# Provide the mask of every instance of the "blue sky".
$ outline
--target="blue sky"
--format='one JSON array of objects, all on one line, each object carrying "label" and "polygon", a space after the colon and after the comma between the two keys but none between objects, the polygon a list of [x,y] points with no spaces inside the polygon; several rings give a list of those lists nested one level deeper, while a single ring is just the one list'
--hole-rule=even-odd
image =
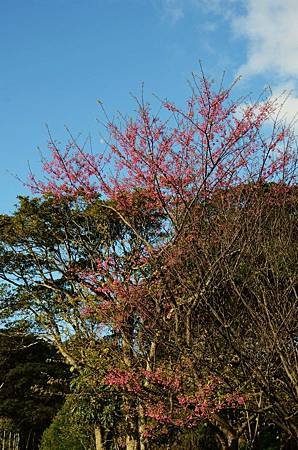
[{"label": "blue sky", "polygon": [[298,109],[297,89],[298,71],[298,0],[52,0],[0,0],[0,127],[1,133],[0,164],[0,212],[11,211],[18,195],[28,193],[12,174],[25,178],[28,171],[28,160],[33,170],[38,172],[40,159],[38,147],[47,154],[47,133],[44,124],[48,124],[54,137],[63,141],[66,137],[65,124],[75,133],[91,134],[96,149],[99,129],[96,119],[102,116],[95,100],[101,99],[112,116],[118,110],[124,113],[134,114],[134,104],[129,92],[139,95],[141,83],[145,82],[145,97],[150,101],[152,93],[182,103],[188,91],[187,83],[192,71],[198,71],[198,59],[202,61],[207,74],[217,79],[225,69],[229,80],[241,72],[243,79],[240,90],[257,93],[268,83],[277,93],[285,88],[293,90],[287,112],[292,116]]}]

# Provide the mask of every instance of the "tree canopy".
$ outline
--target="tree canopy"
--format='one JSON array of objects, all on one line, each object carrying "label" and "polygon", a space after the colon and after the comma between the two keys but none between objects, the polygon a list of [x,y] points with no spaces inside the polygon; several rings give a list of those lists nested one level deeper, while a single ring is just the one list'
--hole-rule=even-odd
[{"label": "tree canopy", "polygon": [[162,112],[158,117],[144,101],[139,102],[136,119],[122,119],[122,123],[106,121],[106,152],[89,153],[73,137],[63,150],[51,138],[50,145],[52,159],[44,163],[44,180],[31,175],[29,183],[37,198],[21,198],[15,214],[0,216],[0,277],[13,288],[5,300],[4,309],[30,318],[52,340],[70,365],[77,370],[82,398],[95,398],[95,406],[90,402],[79,410],[94,425],[97,449],[111,448],[144,449],[154,445],[174,445],[178,437],[206,426],[222,449],[236,449],[243,444],[257,449],[263,431],[274,424],[277,437],[297,442],[297,398],[298,394],[297,331],[297,148],[293,130],[280,119],[278,102],[270,98],[262,98],[256,103],[232,100],[232,88],[216,87],[203,75],[194,78],[191,95],[183,109],[167,101],[161,103]]},{"label": "tree canopy", "polygon": [[21,437],[20,446],[25,448],[25,443],[34,450],[37,446],[44,429],[48,427],[57,411],[61,406],[68,388],[69,370],[53,346],[19,327],[11,326],[0,330],[0,378],[1,382],[0,395],[0,416],[12,422],[14,430],[19,431]]}]

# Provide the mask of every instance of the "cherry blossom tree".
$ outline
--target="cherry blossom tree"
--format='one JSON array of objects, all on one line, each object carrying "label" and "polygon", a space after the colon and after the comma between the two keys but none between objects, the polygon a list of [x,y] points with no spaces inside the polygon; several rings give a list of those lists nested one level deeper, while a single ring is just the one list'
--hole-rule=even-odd
[{"label": "cherry blossom tree", "polygon": [[[238,448],[240,437],[255,441],[259,422],[266,412],[277,406],[281,419],[279,425],[289,434],[298,436],[292,417],[293,392],[297,387],[297,373],[289,367],[296,360],[293,330],[293,313],[295,309],[296,281],[291,270],[287,274],[288,288],[281,289],[275,265],[276,297],[256,274],[265,267],[254,256],[260,247],[268,268],[271,263],[268,247],[272,234],[278,231],[272,211],[283,212],[297,182],[297,149],[292,128],[282,121],[279,101],[263,94],[255,103],[247,99],[233,100],[233,86],[215,86],[202,74],[193,78],[190,96],[182,108],[168,101],[161,101],[159,114],[154,114],[147,102],[137,100],[138,110],[136,118],[121,118],[120,122],[105,120],[105,147],[97,153],[89,152],[72,136],[63,150],[51,137],[49,145],[52,157],[43,163],[44,179],[39,179],[31,173],[29,183],[34,193],[48,197],[57,205],[67,197],[93,207],[96,203],[116,220],[122,230],[102,252],[91,245],[88,251],[85,266],[68,261],[67,273],[75,279],[74,292],[80,299],[81,313],[115,335],[117,344],[99,384],[112,387],[123,393],[123,413],[126,419],[126,449],[146,449],[148,438],[194,427],[207,420],[216,428],[219,441],[224,448]],[[271,393],[273,378],[264,377],[264,373],[273,371],[274,360],[286,375],[280,385],[286,382],[288,394]],[[272,320],[273,309],[268,308],[268,299],[275,300],[286,295],[284,315],[288,320]],[[271,346],[265,342],[264,325],[280,348],[275,359],[268,361]],[[293,224],[289,218],[281,223],[292,237]],[[278,336],[283,325],[289,336],[284,343]],[[248,287],[244,277],[251,280],[252,285]]]}]

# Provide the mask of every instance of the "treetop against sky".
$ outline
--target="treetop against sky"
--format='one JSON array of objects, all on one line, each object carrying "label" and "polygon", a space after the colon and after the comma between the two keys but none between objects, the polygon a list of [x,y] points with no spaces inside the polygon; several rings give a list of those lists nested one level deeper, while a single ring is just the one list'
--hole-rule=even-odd
[{"label": "treetop against sky", "polygon": [[1,57],[0,116],[2,141],[1,150],[1,210],[12,210],[17,195],[27,191],[11,174],[25,178],[28,171],[28,160],[34,171],[38,171],[40,157],[37,148],[46,154],[48,137],[45,123],[47,123],[55,139],[66,140],[65,124],[76,137],[80,133],[92,136],[93,150],[98,151],[100,126],[95,119],[102,119],[102,114],[96,102],[99,97],[112,117],[118,109],[125,114],[134,114],[135,104],[129,93],[140,94],[142,81],[146,99],[151,100],[151,92],[181,105],[188,92],[187,82],[193,70],[198,72],[198,59],[202,60],[206,73],[219,80],[224,69],[229,81],[240,73],[244,79],[238,86],[238,92],[252,92],[256,94],[269,84],[276,95],[286,89],[293,91],[284,111],[292,118],[298,109],[297,89],[298,83],[297,41],[298,4],[296,0],[208,0],[91,0],[83,3],[77,0],[30,0],[26,2],[16,0],[0,4],[0,53]]}]

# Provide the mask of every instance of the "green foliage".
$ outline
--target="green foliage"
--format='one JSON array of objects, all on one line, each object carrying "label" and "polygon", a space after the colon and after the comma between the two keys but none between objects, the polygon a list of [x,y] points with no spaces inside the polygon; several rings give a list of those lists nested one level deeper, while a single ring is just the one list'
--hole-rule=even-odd
[{"label": "green foliage", "polygon": [[9,418],[10,417],[1,416],[0,419],[0,431],[4,430],[9,432],[13,432],[17,430],[16,427],[15,423],[14,423],[13,419]]},{"label": "green foliage", "polygon": [[268,450],[279,450],[280,448],[280,439],[281,435],[276,428],[272,426],[268,426],[263,429],[260,434],[259,441],[259,445],[261,449]]},{"label": "green foliage", "polygon": [[92,450],[95,448],[94,439],[94,426],[86,424],[83,420],[82,422],[77,421],[75,416],[73,416],[73,400],[70,395],[59,412],[58,412],[50,426],[44,432],[41,443],[40,450]]},{"label": "green foliage", "polygon": [[12,423],[14,428],[24,434],[29,430],[35,434],[35,440],[49,424],[62,403],[67,387],[69,376],[69,371],[67,367],[61,360],[53,346],[33,335],[11,326],[9,329],[0,329],[0,379],[2,385],[0,391],[0,416],[4,417]]},{"label": "green foliage", "polygon": [[[263,199],[253,198],[248,205],[231,192],[215,196],[212,203],[197,205],[176,241],[157,257],[135,264],[134,255],[138,250],[136,240],[126,238],[132,232],[98,199],[88,204],[82,199],[65,198],[58,201],[46,196],[39,199],[22,198],[18,209],[13,216],[0,216],[0,277],[17,285],[16,289],[3,287],[3,318],[32,316],[35,323],[54,339],[64,357],[72,357],[73,372],[72,393],[43,436],[42,450],[92,450],[94,445],[94,426],[101,425],[104,440],[122,445],[129,427],[127,417],[134,417],[137,403],[152,395],[153,404],[157,397],[155,391],[145,384],[142,397],[131,399],[115,387],[106,385],[105,376],[113,367],[132,367],[135,372],[151,363],[180,368],[189,360],[202,378],[211,374],[225,377],[231,391],[248,393],[251,409],[259,408],[254,399],[259,392],[275,392],[274,402],[278,401],[292,412],[291,385],[284,391],[288,379],[283,374],[281,360],[275,349],[281,349],[288,358],[295,318],[280,312],[280,298],[286,311],[292,311],[293,297],[296,290],[297,245],[293,215],[294,205],[289,218],[287,207],[274,208]],[[15,355],[15,363],[9,364],[5,380],[5,398],[0,398],[0,414],[14,418],[28,427],[42,429],[49,423],[61,401],[61,397],[47,396],[47,363],[40,355],[53,354],[47,344],[36,340],[21,341],[20,351],[3,349],[2,368]],[[113,276],[109,266],[98,275],[98,262],[106,261],[116,255],[117,281],[129,278],[147,280],[149,287],[131,299],[137,302],[147,301],[154,321],[152,328],[147,328],[129,303],[123,303],[125,314],[132,313],[121,333],[109,323],[110,315],[100,309],[107,299],[117,305],[117,291],[107,294],[97,287],[113,284]],[[152,440],[152,449],[170,445],[172,449],[217,449],[220,427],[211,416],[209,424],[190,431],[169,426],[165,433]],[[142,227],[146,238],[153,242],[155,227],[144,221],[142,196],[133,203],[137,209],[131,222],[138,232]],[[219,411],[221,419],[236,429],[247,421],[241,409],[233,411]],[[278,450],[272,430],[260,436],[260,446],[265,450]],[[88,286],[88,279],[82,282],[80,272],[95,274],[98,284]],[[265,427],[280,414],[275,407],[266,411]],[[273,347],[267,319],[269,313],[275,341],[280,344]],[[152,339],[158,336],[154,358],[149,355]],[[270,376],[268,386],[264,386],[263,375],[266,371]],[[291,330],[287,341],[281,327]],[[161,400],[168,394],[165,386],[160,392]],[[247,431],[243,428],[243,442],[247,437]],[[191,310],[191,322],[185,320]],[[123,342],[131,348],[123,351]],[[264,408],[269,403],[264,397]]]}]

